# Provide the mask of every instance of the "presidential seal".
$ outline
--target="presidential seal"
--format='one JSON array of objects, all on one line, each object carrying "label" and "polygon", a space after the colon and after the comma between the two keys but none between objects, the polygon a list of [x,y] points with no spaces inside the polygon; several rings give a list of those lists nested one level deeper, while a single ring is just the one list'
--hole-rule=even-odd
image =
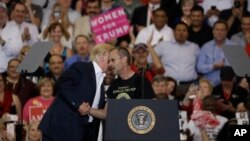
[{"label": "presidential seal", "polygon": [[155,125],[155,115],[151,109],[145,106],[138,106],[134,108],[129,112],[128,117],[127,119],[129,128],[134,132],[138,134],[145,134],[151,131]]}]

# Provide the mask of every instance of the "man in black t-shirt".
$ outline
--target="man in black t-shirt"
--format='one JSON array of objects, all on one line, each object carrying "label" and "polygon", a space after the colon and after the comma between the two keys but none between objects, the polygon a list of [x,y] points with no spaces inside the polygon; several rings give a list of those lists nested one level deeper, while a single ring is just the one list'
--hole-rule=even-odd
[{"label": "man in black t-shirt", "polygon": [[114,80],[111,84],[109,90],[108,88],[107,94],[108,98],[117,99],[151,99],[154,97],[154,93],[150,83],[148,79],[144,77],[145,76],[141,74],[137,74],[133,71],[132,71],[130,66],[131,58],[129,52],[124,48],[114,48],[110,53],[109,61],[109,65],[111,68],[114,74],[118,75],[118,78]]}]

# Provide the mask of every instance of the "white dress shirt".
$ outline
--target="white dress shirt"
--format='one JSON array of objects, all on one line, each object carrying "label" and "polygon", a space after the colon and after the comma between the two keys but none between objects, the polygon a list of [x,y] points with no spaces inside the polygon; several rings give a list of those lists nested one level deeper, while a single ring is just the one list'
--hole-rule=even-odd
[{"label": "white dress shirt", "polygon": [[20,30],[16,27],[18,26],[14,26],[10,23],[9,23],[1,30],[0,35],[1,37],[5,42],[4,46],[0,45],[0,72],[5,72],[7,68],[7,63],[8,63],[10,59],[15,58],[17,57],[20,51],[23,46],[23,42],[20,34]]},{"label": "white dress shirt", "polygon": [[181,44],[177,43],[174,39],[174,41],[168,41],[159,43],[154,49],[159,56],[164,67],[165,71],[164,76],[170,76],[177,80],[178,81],[191,81],[197,79],[196,65],[197,59],[199,52],[199,48],[197,44],[187,41],[183,44]]},{"label": "white dress shirt", "polygon": [[159,42],[164,41],[170,41],[174,39],[173,32],[173,30],[167,25],[164,26],[160,31],[156,29],[155,25],[153,24],[141,30],[137,36],[135,43],[135,44],[142,43],[147,44],[147,42],[149,39],[152,33],[153,33],[153,37],[152,42],[151,41],[152,46],[157,45]]},{"label": "white dress shirt", "polygon": [[22,45],[27,45],[31,46],[33,44],[38,41],[38,36],[39,34],[37,26],[33,24],[25,22],[20,23],[22,24],[17,24],[16,22],[12,20],[12,21],[7,22],[6,27],[7,28],[15,28],[17,29],[17,33],[15,34],[17,34],[21,37],[24,32],[25,28],[28,28],[29,32],[31,36],[31,39],[27,41],[25,41],[19,44],[21,45],[24,46]]},{"label": "white dress shirt", "polygon": [[[94,100],[91,107],[95,109],[98,109],[98,107],[101,95],[101,86],[103,82],[104,76],[105,78],[105,73],[102,72],[102,70],[96,62],[93,62],[95,72],[96,80],[96,86],[97,86],[95,95]],[[89,116],[89,122],[92,122],[93,121],[93,117],[91,116]]]}]

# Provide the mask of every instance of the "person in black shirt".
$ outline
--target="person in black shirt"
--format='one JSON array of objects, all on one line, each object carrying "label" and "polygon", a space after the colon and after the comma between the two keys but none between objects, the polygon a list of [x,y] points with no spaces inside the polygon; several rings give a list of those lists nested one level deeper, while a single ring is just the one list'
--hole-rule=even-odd
[{"label": "person in black shirt", "polygon": [[189,36],[188,40],[195,43],[199,45],[200,49],[203,45],[203,44],[213,39],[212,31],[211,27],[208,26],[204,20],[205,17],[203,13],[204,13],[204,11],[202,7],[195,5],[191,10],[191,14],[190,18],[191,20],[191,24],[188,29],[189,31]]},{"label": "person in black shirt", "polygon": [[239,86],[235,85],[235,78],[236,76],[233,69],[229,66],[226,66],[221,69],[220,76],[221,80],[221,84],[217,86],[213,89],[212,95],[216,98],[217,98],[217,105],[218,113],[223,116],[229,119],[234,118],[235,118],[235,115],[236,109],[238,105],[239,104],[245,100],[248,95],[248,94],[247,90]]}]

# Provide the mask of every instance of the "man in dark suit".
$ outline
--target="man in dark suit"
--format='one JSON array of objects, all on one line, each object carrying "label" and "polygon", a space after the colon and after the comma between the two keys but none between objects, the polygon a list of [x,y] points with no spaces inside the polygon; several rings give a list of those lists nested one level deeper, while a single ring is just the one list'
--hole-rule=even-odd
[{"label": "man in dark suit", "polygon": [[88,102],[92,108],[103,108],[104,104],[104,89],[102,83],[103,79],[105,75],[104,72],[107,71],[108,65],[109,49],[113,47],[108,44],[100,44],[95,46],[91,53],[91,57],[92,62],[78,62],[74,64],[63,73],[59,79],[56,86],[57,97],[53,103],[49,108],[45,114],[39,126],[39,127],[43,134],[43,141],[90,141],[95,140],[95,133],[92,131],[97,130],[93,126],[93,117],[86,114],[90,111],[85,110],[86,103],[83,102]]}]

